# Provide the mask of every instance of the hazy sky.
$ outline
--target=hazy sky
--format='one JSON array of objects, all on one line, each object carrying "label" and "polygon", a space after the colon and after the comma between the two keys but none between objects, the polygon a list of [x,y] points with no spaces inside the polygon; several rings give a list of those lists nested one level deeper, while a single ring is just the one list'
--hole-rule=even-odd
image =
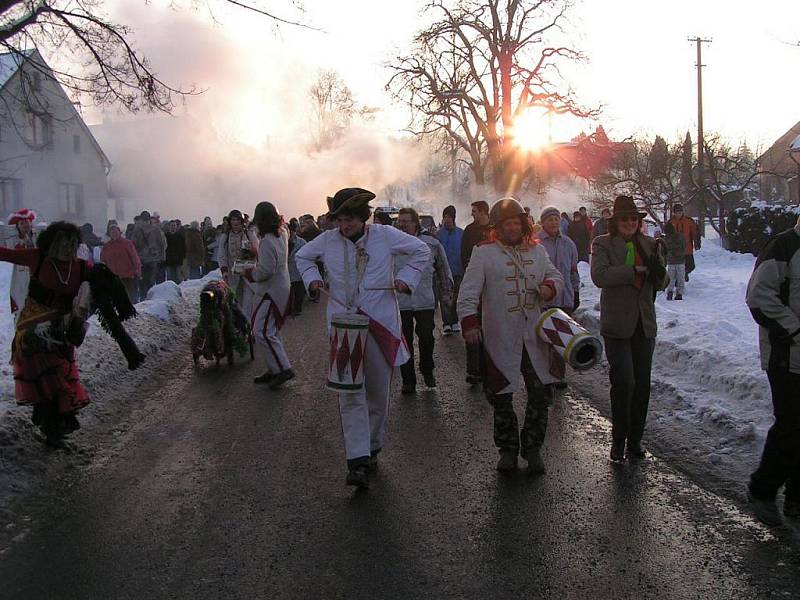
[{"label": "hazy sky", "polygon": [[[696,95],[695,48],[686,38],[697,34],[714,40],[704,47],[704,90],[706,131],[718,131],[735,140],[744,138],[753,146],[773,140],[800,119],[797,99],[800,95],[800,47],[793,45],[800,41],[800,1],[766,0],[756,3],[739,0],[578,0],[570,18],[575,45],[589,56],[590,62],[568,72],[570,84],[588,104],[603,103],[603,124],[616,138],[643,130],[671,137],[696,127]],[[304,117],[304,91],[318,67],[339,70],[360,101],[385,108],[378,122],[391,130],[402,128],[407,115],[398,107],[391,107],[383,89],[387,76],[383,63],[402,49],[424,21],[419,0],[304,0],[308,20],[325,30],[321,33],[283,26],[276,32],[270,22],[244,10],[216,8],[213,23],[207,11],[176,13],[165,8],[166,0],[155,0],[146,6],[126,0],[112,0],[108,5],[116,18],[135,27],[139,46],[152,57],[153,65],[173,81],[192,83],[209,90],[202,103],[214,112],[221,128],[234,137],[258,145],[264,136],[285,137]],[[591,124],[563,121],[554,123],[555,138],[564,138]],[[275,0],[269,4],[278,13],[285,3]]]}]

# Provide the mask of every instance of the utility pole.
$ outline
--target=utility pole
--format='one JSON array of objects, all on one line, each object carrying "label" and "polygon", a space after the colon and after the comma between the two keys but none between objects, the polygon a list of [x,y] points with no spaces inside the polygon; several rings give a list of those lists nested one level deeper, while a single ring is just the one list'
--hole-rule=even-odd
[{"label": "utility pole", "polygon": [[696,36],[687,40],[696,44],[697,60],[696,64],[697,74],[697,87],[698,109],[697,126],[698,124],[697,142],[698,146],[697,151],[697,155],[698,191],[700,195],[699,231],[701,236],[704,236],[705,231],[705,218],[707,210],[706,201],[704,167],[704,144],[703,121],[702,86],[702,69],[705,65],[702,62],[702,43],[711,43],[712,39],[706,39]]}]

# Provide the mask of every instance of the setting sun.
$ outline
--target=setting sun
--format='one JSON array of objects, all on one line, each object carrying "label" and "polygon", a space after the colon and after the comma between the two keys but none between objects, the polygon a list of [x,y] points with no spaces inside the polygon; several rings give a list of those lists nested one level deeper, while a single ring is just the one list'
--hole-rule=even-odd
[{"label": "setting sun", "polygon": [[520,148],[527,151],[534,152],[542,149],[552,142],[548,115],[546,111],[540,111],[528,109],[515,119],[513,134],[515,144]]}]

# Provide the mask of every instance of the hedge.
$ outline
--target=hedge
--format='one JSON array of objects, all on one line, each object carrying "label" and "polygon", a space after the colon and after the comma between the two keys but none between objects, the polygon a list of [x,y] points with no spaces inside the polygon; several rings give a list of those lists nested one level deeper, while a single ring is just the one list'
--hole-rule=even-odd
[{"label": "hedge", "polygon": [[769,238],[794,226],[797,222],[800,206],[768,205],[754,205],[746,208],[738,208],[729,213],[727,220],[727,248],[732,251],[756,255]]}]

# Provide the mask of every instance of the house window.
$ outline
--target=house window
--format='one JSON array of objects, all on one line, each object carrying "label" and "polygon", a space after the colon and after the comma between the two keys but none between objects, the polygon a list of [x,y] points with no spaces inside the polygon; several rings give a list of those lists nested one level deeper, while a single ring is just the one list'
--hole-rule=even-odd
[{"label": "house window", "polygon": [[80,154],[80,143],[81,139],[79,135],[75,134],[77,135],[73,135],[73,150],[75,154]]},{"label": "house window", "polygon": [[17,179],[8,178],[0,180],[0,211],[4,214],[16,211],[22,205],[21,191],[22,187],[21,180]]},{"label": "house window", "polygon": [[28,115],[28,141],[34,146],[44,146],[52,143],[52,130],[49,116],[30,112]]},{"label": "house window", "polygon": [[65,183],[59,183],[59,206],[61,214],[66,217],[78,217],[82,215],[83,211],[83,185],[79,184]]}]

